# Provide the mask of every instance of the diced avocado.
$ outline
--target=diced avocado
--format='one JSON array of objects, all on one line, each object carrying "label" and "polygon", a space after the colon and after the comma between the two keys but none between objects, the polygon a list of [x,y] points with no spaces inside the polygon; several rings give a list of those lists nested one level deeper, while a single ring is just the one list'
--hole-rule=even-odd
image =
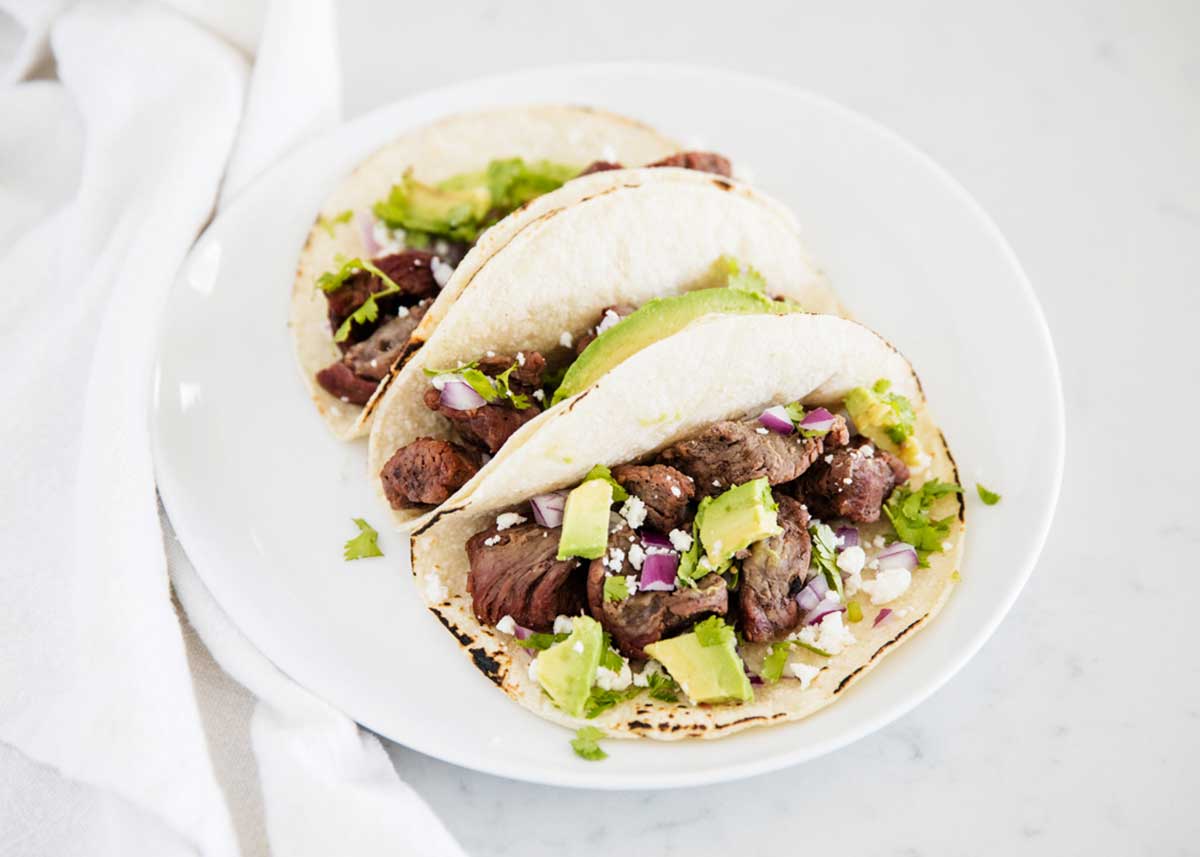
[{"label": "diced avocado", "polygon": [[564,640],[539,653],[536,660],[536,676],[538,682],[558,708],[573,717],[581,717],[595,680],[603,646],[603,632],[599,623],[590,617],[574,616],[571,634]]},{"label": "diced avocado", "polygon": [[759,478],[730,489],[713,499],[705,508],[699,526],[700,539],[709,563],[716,567],[759,540],[779,534],[782,530],[777,521],[777,507],[766,478]]},{"label": "diced avocado", "polygon": [[908,466],[919,466],[928,460],[925,450],[914,433],[915,417],[910,401],[903,395],[889,392],[891,384],[885,379],[879,379],[872,388],[856,387],[849,392],[845,399],[845,406],[858,431],[884,450],[899,455]]},{"label": "diced avocado", "polygon": [[586,389],[613,368],[644,348],[681,330],[696,319],[709,314],[771,314],[780,315],[798,311],[799,307],[791,303],[773,301],[764,294],[737,288],[724,287],[698,290],[674,296],[653,299],[595,338],[571,365],[551,400],[556,403]]},{"label": "diced avocado", "polygon": [[425,184],[415,179],[410,173],[406,173],[399,184],[393,186],[386,200],[378,202],[373,212],[390,227],[443,236],[457,240],[474,241],[491,207],[491,196],[485,183],[467,184],[457,188],[437,187]]},{"label": "diced avocado", "polygon": [[705,646],[695,631],[647,645],[645,649],[648,655],[662,664],[693,703],[746,702],[753,699],[753,691],[736,647],[736,639],[730,628],[730,633],[720,636],[719,642]]},{"label": "diced avocado", "polygon": [[602,479],[592,479],[584,482],[569,493],[566,501],[557,556],[561,560],[576,557],[595,559],[604,555],[607,548],[611,505],[613,501],[613,489],[610,483]]}]

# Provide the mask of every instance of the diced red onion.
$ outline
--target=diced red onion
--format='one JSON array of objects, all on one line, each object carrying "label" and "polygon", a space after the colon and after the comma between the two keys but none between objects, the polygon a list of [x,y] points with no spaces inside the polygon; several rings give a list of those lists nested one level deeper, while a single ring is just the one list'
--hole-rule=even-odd
[{"label": "diced red onion", "polygon": [[676,588],[675,583],[678,564],[678,555],[674,553],[653,553],[646,556],[644,560],[639,582],[639,591],[672,591]]},{"label": "diced red onion", "polygon": [[846,612],[847,607],[840,601],[822,600],[815,609],[811,610],[803,619],[803,624],[808,625],[818,624],[825,616],[834,613]]},{"label": "diced red onion", "polygon": [[370,258],[376,258],[382,249],[375,239],[374,233],[374,229],[376,222],[374,215],[368,211],[360,211],[358,215],[358,221],[363,242],[366,256]]},{"label": "diced red onion", "polygon": [[456,379],[446,380],[441,389],[440,402],[448,408],[455,410],[468,410],[486,405],[486,400],[465,381]]},{"label": "diced red onion", "polygon": [[837,543],[837,550],[840,551],[850,547],[860,546],[860,537],[858,529],[853,527],[839,527],[835,532]]},{"label": "diced red onion", "polygon": [[667,536],[652,530],[645,529],[640,532],[641,541],[644,548],[654,548],[659,549],[672,550],[673,546]]},{"label": "diced red onion", "polygon": [[800,428],[812,431],[829,431],[833,426],[835,419],[834,415],[824,408],[819,407],[806,414],[799,424]]},{"label": "diced red onion", "polygon": [[873,623],[873,627],[877,626],[882,622],[893,612],[891,608],[882,608],[875,618]]},{"label": "diced red onion", "polygon": [[816,594],[818,598],[824,598],[829,590],[828,582],[823,572],[818,572],[814,577],[807,582],[806,587],[812,590]]},{"label": "diced red onion", "polygon": [[917,552],[913,546],[903,542],[895,542],[882,550],[876,557],[879,570],[894,568],[905,568],[911,572],[916,570],[919,564]]},{"label": "diced red onion", "polygon": [[791,434],[794,430],[794,426],[784,407],[780,405],[776,405],[764,410],[758,419],[759,423],[770,431],[781,434]]},{"label": "diced red onion", "polygon": [[526,640],[534,633],[531,629],[515,624],[513,636],[519,640]]},{"label": "diced red onion", "polygon": [[562,524],[567,492],[554,492],[535,496],[530,501],[532,512],[537,523],[541,526],[549,528],[557,528]]},{"label": "diced red onion", "polygon": [[795,599],[803,613],[806,614],[817,607],[822,600],[821,596],[816,595],[810,587],[806,586],[796,594]]}]

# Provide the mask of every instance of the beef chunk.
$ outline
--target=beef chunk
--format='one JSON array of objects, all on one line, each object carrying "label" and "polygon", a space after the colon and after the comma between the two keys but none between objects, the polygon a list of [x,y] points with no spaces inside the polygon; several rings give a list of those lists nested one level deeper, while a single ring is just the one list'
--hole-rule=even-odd
[{"label": "beef chunk", "polygon": [[[698,581],[696,589],[686,588],[670,591],[639,592],[621,601],[606,601],[603,595],[604,582],[609,572],[602,558],[591,561],[587,576],[587,600],[589,611],[611,635],[616,646],[628,657],[645,658],[645,646],[683,630],[709,615],[725,615],[728,609],[728,590],[724,579],[716,574],[709,574]],[[619,572],[611,573],[637,576],[627,557],[633,531],[622,525],[609,539],[610,554],[614,547],[627,553]]]},{"label": "beef chunk", "polygon": [[556,616],[577,614],[583,606],[584,589],[582,574],[574,574],[579,565],[578,559],[557,560],[558,532],[530,522],[503,530],[492,527],[474,535],[466,542],[469,561],[468,590],[471,594],[475,615],[485,625],[494,625],[508,614],[519,624],[537,631],[551,631]]},{"label": "beef chunk", "polygon": [[578,174],[579,176],[588,175],[594,173],[622,169],[622,164],[603,160],[599,160],[593,162],[586,167]]},{"label": "beef chunk", "polygon": [[392,365],[403,353],[411,336],[433,300],[426,298],[411,308],[403,308],[403,313],[381,325],[366,339],[354,345],[347,350],[343,361],[360,377],[378,381],[386,377]]},{"label": "beef chunk", "polygon": [[400,448],[383,466],[380,476],[385,494],[391,506],[396,509],[441,503],[471,478],[479,469],[481,462],[477,452],[448,441],[424,436]]},{"label": "beef chunk", "polygon": [[897,484],[908,479],[908,469],[899,459],[885,451],[879,450],[863,438],[856,438],[853,445],[837,449],[822,457],[801,477],[796,486],[797,493],[802,496],[813,514],[821,518],[843,517],[858,523],[870,523],[879,520],[882,506]]},{"label": "beef chunk", "polygon": [[[411,306],[424,299],[436,296],[438,287],[430,266],[434,255],[423,251],[407,250],[375,259],[373,263],[401,288],[401,292],[378,300],[380,312],[376,321],[365,324],[354,323],[347,339],[342,344],[343,350],[367,337],[379,326],[394,316],[399,306]],[[368,296],[385,289],[386,285],[380,278],[365,271],[360,271],[347,279],[338,289],[326,293],[329,322],[333,331],[337,331],[346,319],[365,302]]]},{"label": "beef chunk", "polygon": [[541,353],[536,351],[520,352],[522,359],[509,355],[499,355],[485,356],[478,361],[478,368],[483,374],[496,377],[517,363],[517,367],[509,377],[509,385],[518,391],[527,394],[542,386],[542,376],[547,362]]},{"label": "beef chunk", "polygon": [[793,595],[802,585],[808,571],[811,551],[808,513],[800,502],[788,496],[778,496],[778,522],[784,532],[753,545],[742,565],[739,608],[741,629],[746,639],[759,642],[781,638],[792,630],[801,620],[801,611]]},{"label": "beef chunk", "polygon": [[681,526],[685,520],[688,503],[695,495],[695,488],[692,480],[674,468],[664,465],[621,465],[613,469],[613,476],[630,494],[639,497],[646,505],[646,521],[649,526],[664,533]]},{"label": "beef chunk", "polygon": [[317,372],[315,377],[319,385],[329,393],[344,402],[361,406],[367,404],[378,385],[378,380],[359,378],[349,366],[339,361]]},{"label": "beef chunk", "polygon": [[649,167],[677,167],[711,173],[731,178],[732,173],[731,162],[726,158],[716,153],[704,152],[680,152],[647,165]]},{"label": "beef chunk", "polygon": [[704,496],[718,495],[732,485],[764,477],[773,485],[791,481],[807,470],[825,448],[843,445],[848,441],[848,431],[844,418],[837,416],[832,429],[824,437],[804,438],[799,434],[783,435],[772,432],[761,433],[757,422],[722,421],[711,425],[692,437],[668,447],[659,456],[660,461],[678,469],[695,480],[697,491]]},{"label": "beef chunk", "polygon": [[463,410],[450,409],[440,402],[440,391],[431,387],[423,394],[426,406],[450,419],[463,439],[494,454],[499,450],[511,435],[523,425],[540,414],[540,408],[534,403],[523,409],[517,409],[504,404],[486,404],[479,407]]},{"label": "beef chunk", "polygon": [[622,304],[607,307],[602,311],[596,323],[575,340],[574,348],[576,355],[581,354],[592,341],[598,336],[597,329],[603,324],[610,313],[616,315],[618,319],[622,319],[635,312],[636,306]]}]

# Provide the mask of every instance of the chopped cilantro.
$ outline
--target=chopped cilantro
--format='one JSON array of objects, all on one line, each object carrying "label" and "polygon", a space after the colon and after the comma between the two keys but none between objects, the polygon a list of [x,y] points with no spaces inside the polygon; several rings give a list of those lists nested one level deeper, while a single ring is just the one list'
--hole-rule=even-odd
[{"label": "chopped cilantro", "polygon": [[840,596],[844,596],[844,590],[841,575],[836,563],[836,538],[834,532],[828,525],[823,523],[810,526],[813,547],[811,563],[823,573],[830,589],[834,591]]},{"label": "chopped cilantro", "polygon": [[914,491],[903,485],[897,488],[884,506],[884,510],[900,540],[914,546],[923,562],[928,553],[939,551],[953,520],[953,516],[931,520],[929,513],[933,504],[942,496],[961,493],[961,487],[955,484],[931,480]]},{"label": "chopped cilantro", "polygon": [[435,377],[448,374],[460,374],[463,370],[477,367],[479,361],[473,361],[467,364],[463,364],[456,368],[436,369],[438,368],[425,368],[422,370],[427,377]]},{"label": "chopped cilantro", "polygon": [[847,602],[847,617],[850,623],[855,623],[861,621],[863,617],[862,609],[858,602],[854,601]]},{"label": "chopped cilantro", "polygon": [[613,498],[614,502],[622,502],[629,497],[628,492],[616,481],[608,467],[602,464],[595,464],[583,479],[584,482],[596,479],[600,479],[608,482],[613,487]]},{"label": "chopped cilantro", "polygon": [[525,648],[537,650],[545,650],[557,643],[567,639],[568,634],[534,633],[527,638],[523,640],[517,638],[516,642]]},{"label": "chopped cilantro", "polygon": [[346,542],[344,546],[344,559],[348,561],[371,557],[384,556],[377,543],[378,532],[363,519],[354,517],[353,522],[359,529],[359,534]]},{"label": "chopped cilantro", "polygon": [[335,236],[335,229],[336,225],[349,222],[353,216],[353,210],[346,209],[332,218],[327,218],[322,215],[318,217],[317,224],[326,231],[331,238]]},{"label": "chopped cilantro", "polygon": [[624,690],[607,690],[597,687],[592,688],[584,710],[586,719],[592,719],[609,709],[633,698],[640,694],[643,688],[632,685]]},{"label": "chopped cilantro", "polygon": [[608,632],[603,632],[603,640],[602,651],[599,666],[614,672],[620,672],[625,663],[624,659],[612,645],[611,636]]},{"label": "chopped cilantro", "polygon": [[496,388],[501,397],[509,400],[515,409],[520,410],[527,409],[530,405],[529,397],[514,392],[510,386],[509,379],[513,371],[518,368],[519,363],[515,361],[512,365],[493,379]]},{"label": "chopped cilantro", "polygon": [[785,405],[784,409],[787,415],[794,425],[802,421],[806,414],[806,410],[798,400]]},{"label": "chopped cilantro", "polygon": [[520,365],[516,362],[501,374],[493,378],[478,369],[478,361],[473,361],[455,368],[442,369],[428,368],[422,370],[427,377],[435,377],[448,374],[460,375],[487,403],[495,403],[506,399],[518,410],[524,410],[530,406],[529,398],[512,390],[509,381],[509,376]]},{"label": "chopped cilantro", "polygon": [[598,740],[604,737],[604,732],[592,726],[581,727],[576,733],[576,737],[571,742],[571,746],[577,755],[587,760],[596,761],[607,758],[607,753],[599,747]]},{"label": "chopped cilantro", "polygon": [[341,287],[347,279],[360,271],[367,271],[380,279],[385,285],[384,289],[370,294],[366,299],[340,326],[334,336],[335,342],[342,342],[347,338],[354,323],[365,324],[376,320],[379,312],[377,299],[401,292],[400,287],[373,263],[356,258],[347,260],[339,254],[334,260],[340,265],[338,271],[324,273],[318,278],[316,286],[326,292],[331,292]]},{"label": "chopped cilantro", "polygon": [[606,577],[603,588],[603,593],[605,601],[621,601],[627,599],[630,595],[628,583],[624,575],[618,575]]},{"label": "chopped cilantro", "polygon": [[977,492],[980,498],[985,505],[992,506],[997,504],[1001,499],[1001,495],[988,489],[980,483],[976,483]]},{"label": "chopped cilantro", "polygon": [[656,700],[667,702],[674,702],[678,701],[679,686],[672,677],[663,672],[650,673],[648,680],[649,695]]},{"label": "chopped cilantro", "polygon": [[790,653],[791,645],[789,641],[780,641],[772,644],[769,652],[764,659],[760,673],[764,681],[769,684],[776,683],[781,677]]},{"label": "chopped cilantro", "polygon": [[806,650],[814,653],[823,657],[829,658],[833,656],[832,653],[813,645],[800,640],[793,640],[792,643],[797,646]]},{"label": "chopped cilantro", "polygon": [[724,622],[719,616],[712,616],[695,625],[694,631],[701,646],[708,647],[719,645],[724,645],[737,643],[733,627]]}]

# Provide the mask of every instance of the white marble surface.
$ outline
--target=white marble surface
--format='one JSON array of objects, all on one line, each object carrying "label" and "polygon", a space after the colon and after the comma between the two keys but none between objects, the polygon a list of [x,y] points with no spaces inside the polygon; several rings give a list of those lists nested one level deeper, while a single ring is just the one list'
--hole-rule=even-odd
[{"label": "white marble surface", "polygon": [[[674,792],[606,794],[535,787],[484,776],[393,747],[393,759],[473,855],[676,854],[750,853],[781,843],[812,854],[827,844],[843,855],[1190,854],[1200,852],[1200,643],[1188,631],[1200,606],[1198,456],[1188,451],[1200,411],[1195,401],[1200,308],[1200,5],[1193,2],[860,3],[852,16],[837,3],[736,4],[721,12],[693,3],[422,4],[419,14],[398,4],[353,0],[341,13],[348,111],[352,115],[440,83],[536,64],[607,59],[660,59],[712,64],[766,74],[824,93],[898,130],[948,168],[991,212],[1019,254],[1043,302],[1062,363],[1068,414],[1068,458],[1062,499],[1047,548],[1030,585],[994,638],[953,682],[914,712],[871,738],[814,763],[739,783]],[[997,420],[1020,419],[1021,402],[996,402]]]}]

